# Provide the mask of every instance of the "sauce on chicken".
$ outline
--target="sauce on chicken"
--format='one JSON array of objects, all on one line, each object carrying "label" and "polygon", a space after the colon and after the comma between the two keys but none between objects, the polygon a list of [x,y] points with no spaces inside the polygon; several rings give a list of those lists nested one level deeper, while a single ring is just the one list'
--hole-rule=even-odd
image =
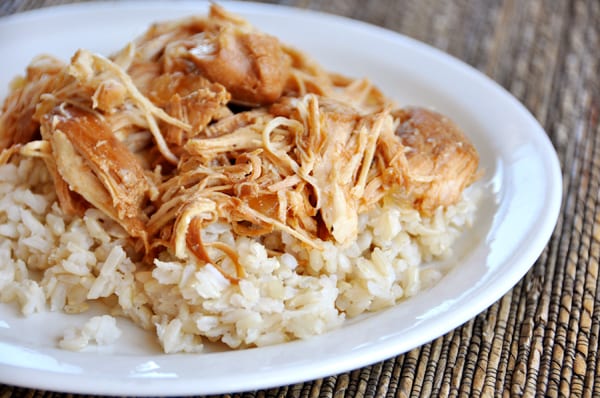
[{"label": "sauce on chicken", "polygon": [[[326,71],[308,57],[213,4],[208,16],[155,24],[144,34],[109,58],[80,49],[67,64],[46,55],[33,60],[24,77],[16,80],[0,114],[0,146],[3,162],[14,156],[42,157],[53,178],[61,208],[68,214],[79,214],[93,206],[124,227],[141,256],[151,257],[164,248],[179,259],[195,258],[199,264],[211,262],[201,238],[200,230],[213,221],[228,221],[238,235],[259,238],[277,230],[286,233],[308,246],[319,249],[327,239],[343,245],[357,238],[359,216],[389,195],[426,214],[459,201],[462,191],[478,177],[478,154],[464,133],[445,116],[422,108],[399,108],[366,79],[352,79]],[[235,251],[223,243],[211,243],[237,263]],[[226,275],[232,282],[244,277],[243,269],[237,266],[235,275]]]}]

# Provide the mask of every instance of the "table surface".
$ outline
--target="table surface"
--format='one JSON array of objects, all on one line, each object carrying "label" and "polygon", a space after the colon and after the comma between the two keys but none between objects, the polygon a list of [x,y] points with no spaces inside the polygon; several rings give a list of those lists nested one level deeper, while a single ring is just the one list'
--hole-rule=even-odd
[{"label": "table surface", "polygon": [[[360,0],[284,0],[269,2],[341,15],[385,27],[437,47],[480,70],[508,90],[525,105],[543,126],[557,151],[563,172],[563,203],[557,226],[543,253],[523,279],[511,290],[485,311],[458,328],[422,347],[373,365],[317,380],[272,389],[224,396],[264,397],[391,396],[600,396],[600,371],[598,349],[600,334],[600,287],[598,280],[600,249],[600,205],[598,201],[600,166],[600,0],[533,0],[529,1],[501,0],[381,0],[368,2]],[[70,2],[62,0],[1,0],[0,16]],[[0,384],[0,397],[62,397],[66,395]]]}]

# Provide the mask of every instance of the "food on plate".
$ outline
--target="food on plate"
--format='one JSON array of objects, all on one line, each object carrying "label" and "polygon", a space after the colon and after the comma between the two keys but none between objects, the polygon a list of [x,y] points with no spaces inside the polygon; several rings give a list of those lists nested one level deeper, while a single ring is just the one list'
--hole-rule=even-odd
[{"label": "food on plate", "polygon": [[432,262],[450,254],[454,240],[473,222],[475,204],[467,188],[479,177],[477,151],[458,126],[445,116],[420,107],[399,107],[367,79],[355,79],[327,71],[304,54],[213,3],[207,16],[157,23],[109,58],[80,48],[67,63],[45,54],[33,59],[23,76],[15,79],[0,112],[0,301],[17,302],[25,315],[44,310],[83,313],[99,302],[105,314],[91,318],[80,330],[67,330],[59,345],[66,349],[82,349],[90,342],[111,343],[121,335],[113,317],[127,317],[141,327],[154,332],[165,352],[201,352],[204,342],[221,342],[233,348],[268,345],[315,335],[339,326],[345,319],[389,307],[438,281],[442,273]]}]

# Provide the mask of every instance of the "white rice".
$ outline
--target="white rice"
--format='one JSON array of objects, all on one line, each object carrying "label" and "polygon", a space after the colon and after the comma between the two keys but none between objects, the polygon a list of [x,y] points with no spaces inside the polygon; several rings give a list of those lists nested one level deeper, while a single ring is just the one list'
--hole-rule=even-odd
[{"label": "white rice", "polygon": [[121,334],[120,330],[116,325],[116,319],[110,315],[94,316],[87,321],[81,329],[67,329],[63,338],[59,343],[59,347],[68,350],[80,350],[86,347],[91,341],[95,341],[99,345],[106,345],[114,343],[118,339]]},{"label": "white rice", "polygon": [[[220,223],[209,225],[202,233],[203,242],[220,241],[235,246],[247,276],[237,284],[231,284],[213,265],[199,266],[192,262],[180,262],[163,252],[152,265],[136,264],[127,256],[126,235],[120,227],[96,210],[88,210],[83,218],[65,218],[57,204],[52,182],[41,160],[25,158],[16,163],[0,166],[0,302],[15,302],[25,316],[40,311],[85,312],[92,302],[103,302],[107,309],[106,315],[92,318],[78,330],[67,330],[59,345],[63,349],[80,350],[90,343],[111,344],[121,335],[114,316],[127,317],[143,328],[155,333],[165,352],[200,352],[205,341],[220,341],[233,348],[269,345],[320,334],[342,325],[345,319],[391,306],[437,282],[442,275],[441,270],[422,265],[450,254],[453,241],[473,220],[475,204],[469,197],[449,209],[439,209],[431,218],[423,219],[416,210],[400,208],[388,202],[359,218],[360,234],[355,242],[344,249],[324,241],[325,251],[307,249],[287,234],[273,234],[260,242],[244,237],[235,237],[228,225]],[[210,258],[219,258],[221,268],[233,269],[230,260],[220,252],[209,249]],[[270,248],[285,249],[286,254],[275,256],[269,255]]]}]

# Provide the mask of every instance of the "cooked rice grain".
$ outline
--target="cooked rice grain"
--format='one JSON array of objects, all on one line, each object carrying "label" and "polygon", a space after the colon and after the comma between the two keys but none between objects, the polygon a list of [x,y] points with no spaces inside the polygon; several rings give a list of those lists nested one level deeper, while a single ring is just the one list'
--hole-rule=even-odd
[{"label": "cooked rice grain", "polygon": [[[356,241],[344,248],[323,241],[324,250],[308,249],[286,233],[271,234],[260,242],[244,237],[236,237],[228,225],[221,223],[210,224],[202,233],[203,242],[222,241],[235,246],[246,275],[238,284],[231,284],[213,265],[199,266],[192,262],[182,262],[163,252],[152,265],[135,263],[127,256],[126,235],[120,227],[96,210],[89,209],[83,218],[66,218],[57,205],[51,180],[41,160],[25,158],[0,167],[0,236],[0,301],[17,303],[24,315],[46,310],[72,313],[85,312],[91,302],[101,301],[108,307],[106,316],[91,318],[80,330],[68,330],[58,346],[78,351],[92,342],[110,345],[120,334],[115,319],[107,314],[128,317],[143,328],[154,331],[165,352],[199,352],[206,341],[220,341],[233,348],[268,345],[319,334],[340,326],[346,318],[388,307],[434,284],[442,275],[441,270],[420,264],[449,255],[455,237],[472,221],[475,207],[473,201],[466,199],[451,208],[438,210],[431,218],[423,219],[417,211],[398,207],[388,202],[359,217],[360,233]],[[209,248],[211,258],[218,259],[220,268],[234,270],[230,260],[217,250]]]}]

